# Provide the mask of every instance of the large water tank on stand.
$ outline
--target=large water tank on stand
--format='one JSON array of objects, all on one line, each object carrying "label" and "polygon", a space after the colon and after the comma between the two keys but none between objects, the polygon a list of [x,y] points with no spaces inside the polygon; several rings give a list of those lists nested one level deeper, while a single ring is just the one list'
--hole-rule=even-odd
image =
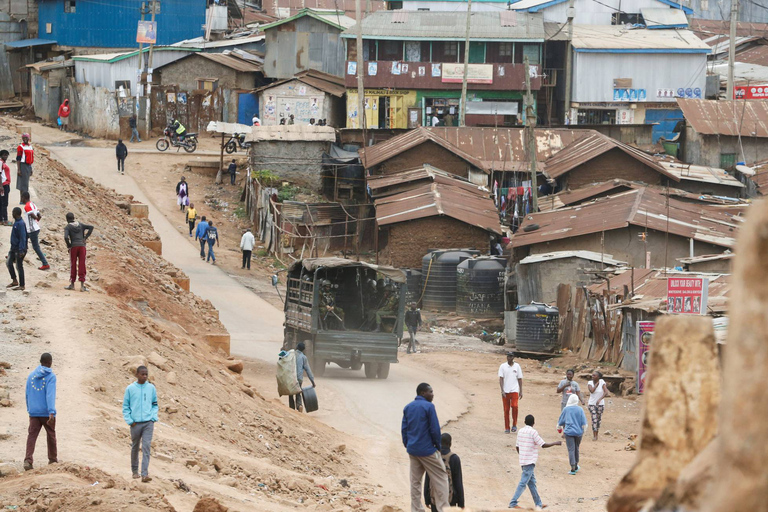
[{"label": "large water tank on stand", "polygon": [[503,290],[506,259],[490,256],[463,260],[457,267],[457,295],[456,310],[457,314],[468,318],[501,318],[504,308],[504,301]]},{"label": "large water tank on stand", "polygon": [[422,274],[423,286],[426,287],[422,302],[422,308],[434,311],[455,312],[456,308],[456,269],[459,263],[474,256],[479,255],[479,251],[470,249],[452,249],[450,250],[435,250],[424,256],[422,263]]},{"label": "large water tank on stand", "polygon": [[545,304],[531,303],[531,305],[521,306],[517,309],[517,330],[515,343],[517,350],[529,352],[552,352],[558,348],[559,344],[558,334],[559,320],[559,312],[557,308]]},{"label": "large water tank on stand", "polygon": [[404,269],[406,274],[407,282],[406,301],[407,303],[418,302],[421,296],[422,290],[422,272],[417,269]]}]

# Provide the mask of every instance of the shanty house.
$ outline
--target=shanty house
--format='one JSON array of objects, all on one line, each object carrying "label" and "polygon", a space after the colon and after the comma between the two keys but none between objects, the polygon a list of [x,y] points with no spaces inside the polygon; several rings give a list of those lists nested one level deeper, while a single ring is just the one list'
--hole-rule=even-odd
[{"label": "shanty house", "polygon": [[[466,10],[457,10],[453,7],[445,12],[432,12],[420,10],[395,10],[379,11],[366,17],[361,24],[363,43],[363,70],[357,70],[358,50],[356,40],[357,27],[351,27],[342,34],[348,44],[345,80],[347,88],[347,128],[361,128],[357,88],[357,72],[363,72],[365,90],[364,111],[366,128],[400,129],[421,126],[458,126],[465,50],[463,27],[467,26]],[[530,84],[535,98],[544,84],[540,70],[543,59],[544,25],[540,14],[518,13],[503,10],[494,12],[476,12],[471,17],[467,85],[466,126],[517,126],[524,122],[522,99],[525,92],[525,57],[532,67]]]},{"label": "shanty house", "polygon": [[244,57],[232,52],[220,53],[206,53],[201,52],[186,55],[182,58],[155,68],[159,75],[159,81],[161,85],[178,85],[180,89],[188,90],[205,89],[203,90],[230,89],[252,90],[264,83],[262,68],[263,60],[255,55],[243,52]]},{"label": "shanty house", "polygon": [[730,101],[678,99],[678,103],[685,117],[685,129],[679,138],[681,159],[692,164],[730,169],[743,160],[748,165],[765,160],[768,156],[768,100],[734,100]]},{"label": "shanty house", "polygon": [[306,8],[289,17],[261,26],[266,36],[266,52],[264,68],[266,76],[277,79],[288,79],[300,72],[311,69],[338,76],[344,76],[345,49],[340,36],[341,32],[354,25],[354,19],[345,15],[344,11],[312,9]]},{"label": "shanty house", "polygon": [[583,250],[608,253],[634,267],[674,267],[679,258],[720,253],[734,246],[736,234],[741,222],[730,213],[669,197],[654,188],[646,187],[604,197],[573,207],[526,215],[521,227],[512,237],[513,261],[517,262],[529,255],[560,251]]},{"label": "shanty house", "polygon": [[325,119],[327,125],[338,128],[343,126],[344,120],[345,103],[344,96],[346,91],[343,78],[312,69],[298,73],[294,77],[274,82],[268,85],[261,87],[258,91],[260,117],[262,126],[280,125],[281,119],[288,120],[290,115],[294,115],[294,123],[299,124],[308,124],[311,119]]},{"label": "shanty house", "polygon": [[376,214],[376,231],[374,237],[374,244],[382,264],[409,268],[420,267],[423,256],[436,247],[450,247],[473,248],[487,253],[492,238],[502,234],[498,213],[487,189],[437,169],[416,169],[386,176],[373,181],[377,197],[374,202]]}]

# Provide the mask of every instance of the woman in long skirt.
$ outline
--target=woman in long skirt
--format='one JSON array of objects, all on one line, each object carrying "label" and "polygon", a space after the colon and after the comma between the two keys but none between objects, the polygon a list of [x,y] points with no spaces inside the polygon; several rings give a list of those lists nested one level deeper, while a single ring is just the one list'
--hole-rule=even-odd
[{"label": "woman in long skirt", "polygon": [[186,181],[184,176],[182,176],[180,182],[176,185],[177,203],[180,207],[180,211],[184,212],[186,207],[189,203],[189,187]]}]

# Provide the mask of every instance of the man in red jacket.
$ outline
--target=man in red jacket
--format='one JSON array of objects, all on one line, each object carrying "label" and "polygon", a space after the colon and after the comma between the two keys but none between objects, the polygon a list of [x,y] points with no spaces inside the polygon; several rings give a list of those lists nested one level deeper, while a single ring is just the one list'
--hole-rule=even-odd
[{"label": "man in red jacket", "polygon": [[58,115],[60,121],[59,128],[62,130],[68,131],[68,121],[71,111],[69,104],[69,100],[65,99],[63,103],[59,106]]},{"label": "man in red jacket", "polygon": [[[27,132],[22,135],[22,143],[18,144],[16,157],[17,167],[17,177],[16,188],[20,193],[28,192],[30,179],[33,172],[32,167],[34,160],[34,150],[30,143],[30,136]],[[20,204],[24,204],[20,197]]]},{"label": "man in red jacket", "polygon": [[9,200],[11,176],[11,172],[9,167],[6,162],[9,156],[9,151],[3,149],[0,153],[0,224],[8,224],[8,214],[7,209],[9,204]]}]

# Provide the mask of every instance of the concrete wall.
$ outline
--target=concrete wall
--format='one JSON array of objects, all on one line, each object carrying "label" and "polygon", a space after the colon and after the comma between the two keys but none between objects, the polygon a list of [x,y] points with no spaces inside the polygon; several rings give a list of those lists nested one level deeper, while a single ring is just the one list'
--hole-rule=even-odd
[{"label": "concrete wall", "polygon": [[603,266],[598,262],[572,257],[527,264],[516,264],[515,270],[518,298],[518,304],[522,305],[529,304],[533,301],[553,304],[557,303],[557,289],[560,283],[579,287],[592,283],[589,275],[584,273],[585,269],[601,270]]},{"label": "concrete wall", "polygon": [[440,216],[408,221],[381,228],[379,239],[379,258],[380,264],[403,268],[421,268],[422,258],[429,250],[438,247],[451,247],[474,248],[487,255],[490,244],[490,234],[485,230],[446,216]]},{"label": "concrete wall", "polygon": [[716,167],[721,167],[721,154],[737,154],[736,161],[741,161],[742,149],[744,157],[748,165],[768,158],[768,138],[741,137],[741,147],[738,137],[730,136],[702,135],[698,133],[687,123],[681,150],[681,159],[687,163]]},{"label": "concrete wall", "polygon": [[[279,125],[282,118],[286,119],[293,113],[296,124],[308,124],[310,118],[319,119],[325,118],[331,120],[334,115],[332,108],[331,95],[297,80],[293,80],[260,92],[259,97],[260,118],[264,126]],[[343,116],[343,111],[339,114]]]},{"label": "concrete wall", "polygon": [[291,141],[261,141],[252,145],[249,154],[252,170],[269,170],[274,172],[279,176],[294,184],[310,188],[313,192],[322,193],[322,153],[329,151],[330,142]]},{"label": "concrete wall", "polygon": [[628,155],[617,147],[603,154],[572,170],[558,179],[562,189],[569,189],[574,190],[593,183],[608,181],[614,179],[620,179],[658,185],[662,183],[662,175],[636,159]]},{"label": "concrete wall", "polygon": [[180,89],[192,91],[198,89],[197,79],[204,78],[218,78],[218,87],[225,89],[243,89],[250,90],[256,87],[256,74],[240,72],[218,63],[196,55],[192,55],[165,66],[159,70],[162,85],[178,85]]},{"label": "concrete wall", "polygon": [[[644,231],[643,227],[635,226],[605,232],[604,251],[619,260],[625,261],[631,266],[645,268],[645,254],[644,245],[638,235]],[[648,229],[648,247],[651,257],[651,267],[660,268],[665,265],[665,252],[667,253],[666,264],[670,268],[679,265],[676,259],[690,257],[689,239],[670,234],[668,238],[668,246],[665,250],[665,233]],[[518,261],[528,254],[540,254],[558,251],[577,250],[587,250],[601,253],[601,232],[575,237],[532,245],[527,252],[524,248],[514,250],[514,261]],[[727,248],[694,241],[694,256],[723,253]]]},{"label": "concrete wall", "polygon": [[70,127],[95,137],[117,139],[120,134],[120,124],[118,103],[114,93],[109,91],[105,88],[91,86],[87,84],[75,83],[68,79],[63,85],[63,97],[68,97],[72,108],[70,118]]},{"label": "concrete wall", "polygon": [[389,159],[376,166],[373,174],[380,175],[392,174],[401,171],[415,168],[424,164],[428,164],[450,173],[466,178],[469,177],[470,164],[441,146],[430,141],[428,141],[419,145]]},{"label": "concrete wall", "polygon": [[706,261],[705,262],[695,263],[685,265],[686,269],[691,272],[712,273],[718,273],[729,274],[733,272],[732,267],[733,259],[728,260],[724,260],[720,260]]}]

